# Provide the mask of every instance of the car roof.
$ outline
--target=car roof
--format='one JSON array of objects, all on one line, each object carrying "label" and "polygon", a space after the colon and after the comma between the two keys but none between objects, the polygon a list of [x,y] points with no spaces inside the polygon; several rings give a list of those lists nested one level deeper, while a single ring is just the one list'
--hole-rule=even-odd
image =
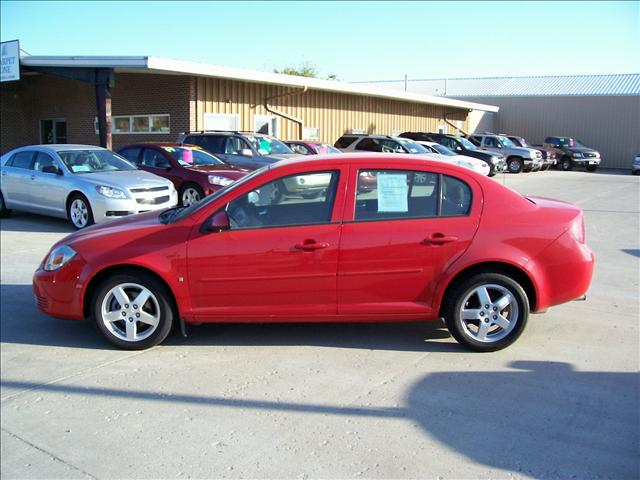
[{"label": "car roof", "polygon": [[28,145],[16,148],[16,151],[20,150],[31,149],[47,150],[56,152],[60,151],[77,150],[108,150],[102,147],[94,145],[72,144],[36,144],[32,145]]}]

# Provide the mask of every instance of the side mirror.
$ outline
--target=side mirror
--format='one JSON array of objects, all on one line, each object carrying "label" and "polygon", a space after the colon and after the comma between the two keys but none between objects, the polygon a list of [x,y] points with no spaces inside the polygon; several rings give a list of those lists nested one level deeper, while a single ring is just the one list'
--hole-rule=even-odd
[{"label": "side mirror", "polygon": [[224,210],[220,210],[206,220],[201,227],[200,231],[203,233],[219,233],[230,229],[230,223],[229,218],[227,214]]},{"label": "side mirror", "polygon": [[240,151],[240,155],[245,156],[252,157],[253,155],[253,153],[251,149],[243,149]]},{"label": "side mirror", "polygon": [[43,166],[42,172],[45,173],[49,173],[57,175],[61,175],[63,174],[62,172],[57,166],[53,165],[48,165],[44,167]]}]

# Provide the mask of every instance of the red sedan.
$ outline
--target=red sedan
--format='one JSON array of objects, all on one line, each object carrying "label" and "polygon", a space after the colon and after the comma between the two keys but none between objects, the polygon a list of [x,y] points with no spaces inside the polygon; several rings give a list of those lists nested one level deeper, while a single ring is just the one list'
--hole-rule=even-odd
[{"label": "red sedan", "polygon": [[[53,316],[75,319],[91,318],[110,342],[124,349],[144,349],[163,341],[176,321],[181,324],[209,322],[350,322],[436,320],[443,316],[452,335],[466,347],[480,351],[500,350],[515,341],[524,329],[530,313],[585,296],[591,280],[595,258],[585,242],[583,215],[578,208],[562,201],[524,196],[470,170],[409,155],[346,154],[284,161],[257,170],[230,186],[189,207],[137,215],[81,230],[55,244],[36,272],[33,285],[38,308]],[[375,188],[363,191],[357,187],[360,176],[376,176]],[[316,193],[322,183],[321,193],[306,196],[302,187],[310,184]],[[282,183],[300,187],[283,194]],[[505,217],[518,220],[505,224]]]},{"label": "red sedan", "polygon": [[117,152],[141,169],[165,178],[172,181],[178,193],[179,203],[184,206],[188,206],[224,187],[247,174],[248,170],[241,169],[228,164],[197,146],[189,145],[180,145],[172,143],[142,143],[129,145]]}]

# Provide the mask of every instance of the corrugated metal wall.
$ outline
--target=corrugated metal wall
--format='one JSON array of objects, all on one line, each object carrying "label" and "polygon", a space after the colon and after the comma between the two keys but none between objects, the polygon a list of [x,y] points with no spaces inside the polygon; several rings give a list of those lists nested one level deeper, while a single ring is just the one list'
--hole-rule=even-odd
[{"label": "corrugated metal wall", "polygon": [[573,136],[601,153],[603,161],[602,166],[606,168],[620,168],[629,169],[634,156],[640,152],[640,96],[590,96],[586,97],[568,96],[550,97],[465,97],[464,100],[488,103],[500,107],[500,111],[494,116],[494,127],[497,132],[523,136],[531,143],[542,143],[547,135]]},{"label": "corrugated metal wall", "polygon": [[[299,94],[274,99],[268,103],[273,108],[287,115],[302,120],[305,127],[319,128],[320,140],[333,144],[343,133],[350,133],[352,129],[362,129],[368,133],[389,134],[395,131],[438,131],[438,127],[444,125],[444,113],[448,113],[447,118],[454,123],[461,120],[461,128],[466,130],[468,110],[448,107],[391,100],[379,98],[312,90],[303,93],[301,88]],[[240,130],[253,131],[254,115],[272,115],[264,106],[265,98],[297,91],[294,88],[203,77],[195,77],[195,124],[193,128],[197,130],[204,128],[203,113],[219,113],[238,114],[240,118]],[[279,137],[285,140],[300,139],[299,128],[295,122],[281,117]],[[449,132],[454,130],[451,126],[447,126]]]}]

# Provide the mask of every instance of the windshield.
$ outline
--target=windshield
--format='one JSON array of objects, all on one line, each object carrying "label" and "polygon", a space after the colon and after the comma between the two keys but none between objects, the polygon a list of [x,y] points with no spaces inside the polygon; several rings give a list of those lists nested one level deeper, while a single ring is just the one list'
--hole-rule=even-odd
[{"label": "windshield", "polygon": [[395,139],[410,153],[414,153],[419,154],[428,153],[430,152],[426,148],[412,140],[402,139]]},{"label": "windshield", "polygon": [[245,135],[246,138],[259,153],[263,155],[276,154],[293,154],[294,152],[284,143],[274,137],[264,136]]},{"label": "windshield", "polygon": [[456,137],[456,138],[466,150],[476,150],[477,148],[475,145],[465,138],[461,137]]},{"label": "windshield", "polygon": [[170,146],[166,147],[161,147],[168,153],[181,165],[186,166],[222,165],[226,165],[223,161],[211,154],[199,149],[186,147],[175,147]]},{"label": "windshield", "polygon": [[519,146],[529,148],[530,146],[528,143],[524,138],[520,137],[513,137],[513,138],[518,141],[513,143],[517,143]]},{"label": "windshield", "polygon": [[456,153],[451,150],[445,146],[439,144],[435,144],[431,147],[435,150],[440,154],[448,156],[456,156]]},{"label": "windshield", "polygon": [[69,171],[75,174],[116,171],[126,171],[137,170],[137,168],[122,157],[108,150],[101,150],[93,149],[91,150],[83,150],[57,151],[58,154]]},{"label": "windshield", "polygon": [[514,143],[506,137],[502,136],[499,137],[505,147],[511,148],[515,147]]},{"label": "windshield", "polygon": [[163,223],[173,223],[194,213],[213,202],[224,194],[235,189],[254,177],[269,169],[272,165],[267,165],[254,171],[237,181],[214,192],[212,195],[205,197],[185,208],[171,209],[164,212],[163,215],[168,214],[173,214],[162,219]]}]

